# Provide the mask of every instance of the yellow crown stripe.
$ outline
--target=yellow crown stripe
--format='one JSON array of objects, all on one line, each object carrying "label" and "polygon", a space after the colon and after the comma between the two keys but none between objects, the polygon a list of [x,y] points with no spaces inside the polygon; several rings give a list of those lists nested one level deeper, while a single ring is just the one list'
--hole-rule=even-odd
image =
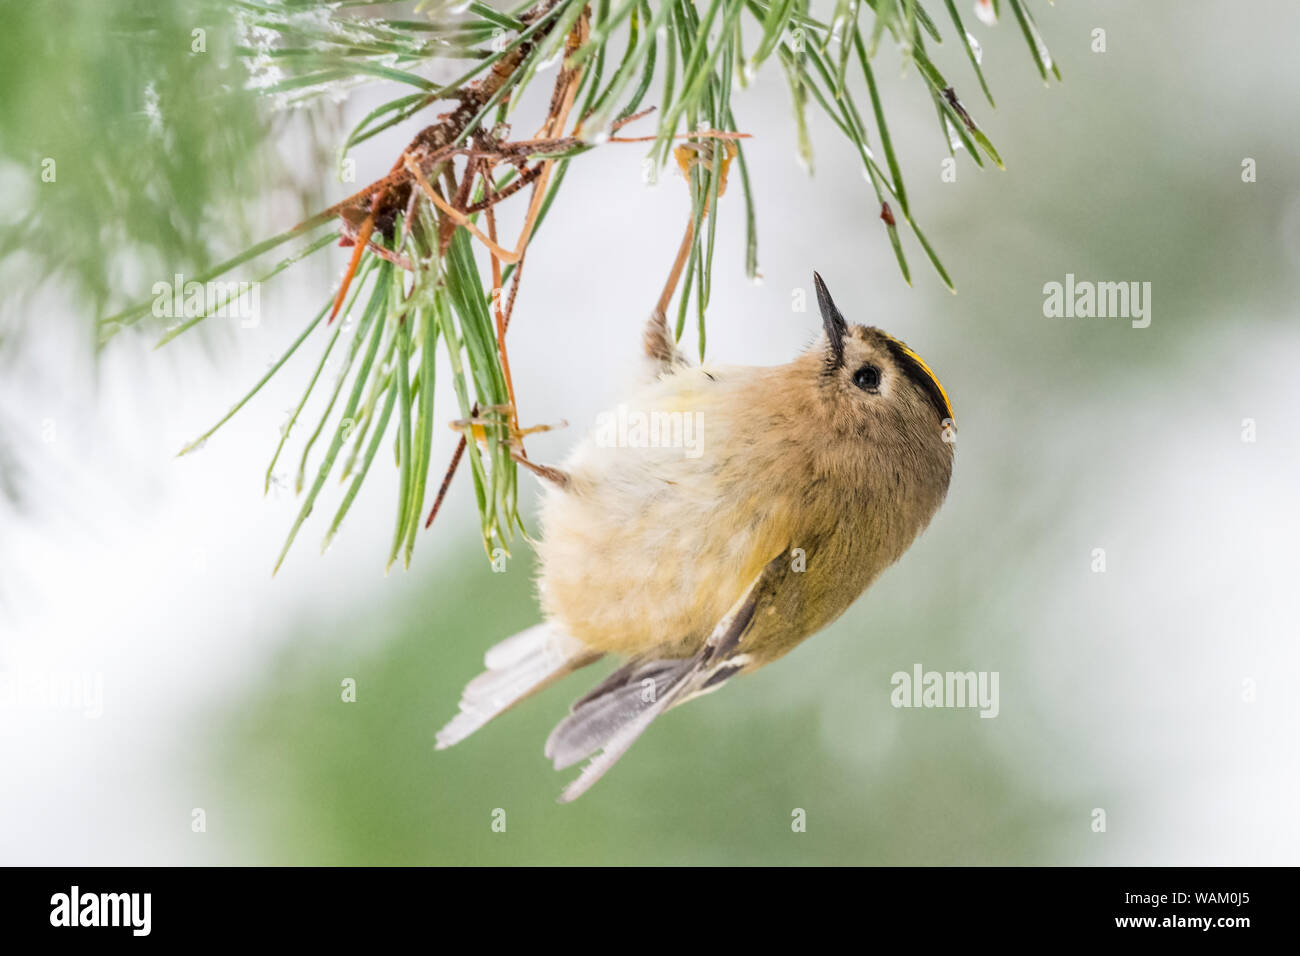
[{"label": "yellow crown stripe", "polygon": [[928,365],[917,353],[904,343],[899,340],[889,336],[890,340],[902,350],[928,377],[938,390],[943,400],[949,418],[955,420],[955,414],[946,391],[934,372]]}]

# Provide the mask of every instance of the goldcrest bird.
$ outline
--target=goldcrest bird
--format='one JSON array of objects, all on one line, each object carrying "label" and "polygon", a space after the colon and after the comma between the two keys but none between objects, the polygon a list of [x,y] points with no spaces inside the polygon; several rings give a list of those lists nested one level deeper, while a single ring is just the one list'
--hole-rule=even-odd
[{"label": "goldcrest bird", "polygon": [[565,803],[581,795],[612,766],[659,715],[780,657],[839,617],[925,528],[945,498],[953,465],[953,413],[947,395],[930,367],[906,345],[876,328],[846,324],[819,275],[813,274],[825,334],[793,362],[777,367],[694,367],[679,353],[661,312],[650,319],[644,342],[653,377],[625,404],[647,422],[674,423],[669,439],[694,429],[692,449],[630,427],[614,442],[608,432],[586,438],[561,469],[532,466],[550,484],[542,504],[539,592],[546,621],[496,645],[485,654],[486,671],[465,687],[458,714],[436,737],[439,750],[458,742],[494,717],[552,682],[611,653],[625,661],[576,704],[547,740],[545,753],[559,770],[596,755],[559,798]]}]

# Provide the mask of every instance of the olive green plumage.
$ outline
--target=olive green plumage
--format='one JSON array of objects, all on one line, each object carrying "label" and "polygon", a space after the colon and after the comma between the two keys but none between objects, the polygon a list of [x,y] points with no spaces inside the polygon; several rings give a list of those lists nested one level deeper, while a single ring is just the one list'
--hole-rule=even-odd
[{"label": "olive green plumage", "polygon": [[944,501],[953,465],[953,410],[935,376],[915,352],[878,329],[846,324],[819,277],[815,277],[825,334],[790,364],[776,367],[691,367],[677,352],[661,315],[652,318],[644,338],[653,378],[623,404],[619,425],[596,429],[551,479],[541,514],[539,596],[547,622],[502,643],[487,654],[488,671],[466,687],[459,715],[439,735],[439,747],[449,746],[540,687],[609,653],[628,662],[579,703],[548,741],[547,752],[561,768],[601,751],[561,799],[573,799],[598,779],[659,713],[778,658],[837,618],[907,549]]}]

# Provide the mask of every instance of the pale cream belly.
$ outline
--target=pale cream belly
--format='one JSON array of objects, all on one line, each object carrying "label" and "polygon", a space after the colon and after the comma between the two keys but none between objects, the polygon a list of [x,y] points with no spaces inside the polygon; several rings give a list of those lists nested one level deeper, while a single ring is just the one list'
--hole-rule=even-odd
[{"label": "pale cream belly", "polygon": [[754,522],[752,503],[743,498],[730,503],[723,515],[716,501],[690,491],[694,476],[688,466],[673,471],[680,483],[659,481],[657,489],[634,478],[625,482],[605,480],[590,493],[557,492],[548,497],[542,512],[543,538],[537,547],[543,568],[539,576],[539,595],[545,613],[594,650],[627,654],[653,652],[667,657],[693,654],[770,559],[786,546],[774,520]]}]

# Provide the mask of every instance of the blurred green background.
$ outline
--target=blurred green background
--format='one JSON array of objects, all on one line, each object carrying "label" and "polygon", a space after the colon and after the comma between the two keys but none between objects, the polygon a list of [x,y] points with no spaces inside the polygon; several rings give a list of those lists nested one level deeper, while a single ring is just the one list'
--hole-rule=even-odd
[{"label": "blurred green background", "polygon": [[[882,86],[916,214],[960,289],[951,297],[911,245],[915,288],[903,285],[853,154],[815,117],[816,176],[797,167],[785,84],[770,71],[737,100],[737,121],[752,134],[763,285],[745,283],[739,201],[721,206],[708,353],[717,363],[784,363],[817,332],[816,316],[791,311],[792,296],[818,268],[850,320],[880,325],[925,355],[953,398],[960,430],[952,492],[929,530],[844,618],[778,664],[659,720],[603,782],[571,807],[553,801],[574,770],[556,775],[540,752],[548,731],[609,664],[569,678],[445,753],[432,743],[490,644],[537,621],[530,552],[522,541],[504,573],[493,573],[477,541],[465,474],[407,575],[378,579],[395,482],[377,468],[345,533],[324,559],[305,541],[275,583],[265,577],[295,504],[256,493],[269,442],[310,361],[290,367],[291,387],[256,400],[194,461],[174,466],[168,456],[226,408],[315,308],[323,278],[310,268],[271,303],[258,339],[232,334],[144,359],[147,341],[121,339],[103,357],[110,395],[129,393],[104,424],[105,393],[92,392],[75,413],[133,455],[132,467],[96,473],[121,510],[150,515],[80,565],[65,553],[85,546],[75,532],[24,564],[72,591],[102,573],[119,596],[62,656],[107,670],[112,706],[93,731],[56,720],[5,740],[17,768],[63,757],[85,760],[84,776],[50,787],[10,784],[1,850],[12,860],[414,864],[889,864],[1297,863],[1297,710],[1287,674],[1296,672],[1295,352],[1300,343],[1300,143],[1294,125],[1300,75],[1291,52],[1300,12],[1288,3],[1033,5],[1064,79],[1045,90],[1010,18],[989,29],[968,16],[998,108],[982,103],[962,51],[949,42],[935,54],[1006,161],[1007,171],[978,170],[959,151],[956,183],[940,179],[946,149],[921,86],[883,49]],[[635,375],[639,329],[675,250],[687,203],[680,181],[644,188],[636,146],[584,155],[530,259],[510,348],[526,419],[574,426],[529,442],[532,457],[556,461]],[[313,192],[343,189],[286,154],[312,155],[312,128],[247,129],[254,166],[220,176],[295,169],[250,215],[253,236],[281,229]],[[890,676],[917,663],[934,670],[1000,672],[1001,714],[890,707]],[[1043,316],[1043,284],[1077,278],[1152,283],[1152,324]],[[36,347],[11,361],[5,416],[33,428],[71,369]],[[8,661],[58,643],[73,625],[36,599],[8,632]],[[0,324],[29,332],[43,314],[81,322],[85,295],[65,276]],[[5,113],[4,176],[28,178],[43,118]],[[53,463],[31,452],[24,470],[84,471],[105,449]],[[214,245],[237,244],[245,228],[233,217],[199,230]],[[29,96],[72,96],[55,74],[23,78]],[[329,129],[373,105],[363,94],[314,121]],[[97,40],[111,76],[137,40]],[[38,515],[9,514],[18,542],[46,534]],[[402,130],[367,156],[375,169],[406,139]],[[185,136],[222,139],[226,128],[201,124]],[[203,209],[233,187],[214,175]],[[591,250],[581,275],[570,264],[573,247]],[[205,834],[189,827],[192,807],[207,811]],[[211,169],[199,149],[176,168]],[[449,431],[434,452],[435,470],[455,442]],[[341,681],[356,680],[357,702],[341,702]],[[1242,182],[1243,159],[1256,160],[1257,182]],[[126,569],[107,565],[138,539]],[[1106,549],[1107,571],[1092,571],[1094,548]],[[792,832],[794,810],[807,811],[807,832]],[[1106,52],[1092,52],[1095,28],[1106,30]],[[1244,419],[1257,423],[1258,440],[1242,441]],[[112,294],[138,299],[146,280]]]}]

